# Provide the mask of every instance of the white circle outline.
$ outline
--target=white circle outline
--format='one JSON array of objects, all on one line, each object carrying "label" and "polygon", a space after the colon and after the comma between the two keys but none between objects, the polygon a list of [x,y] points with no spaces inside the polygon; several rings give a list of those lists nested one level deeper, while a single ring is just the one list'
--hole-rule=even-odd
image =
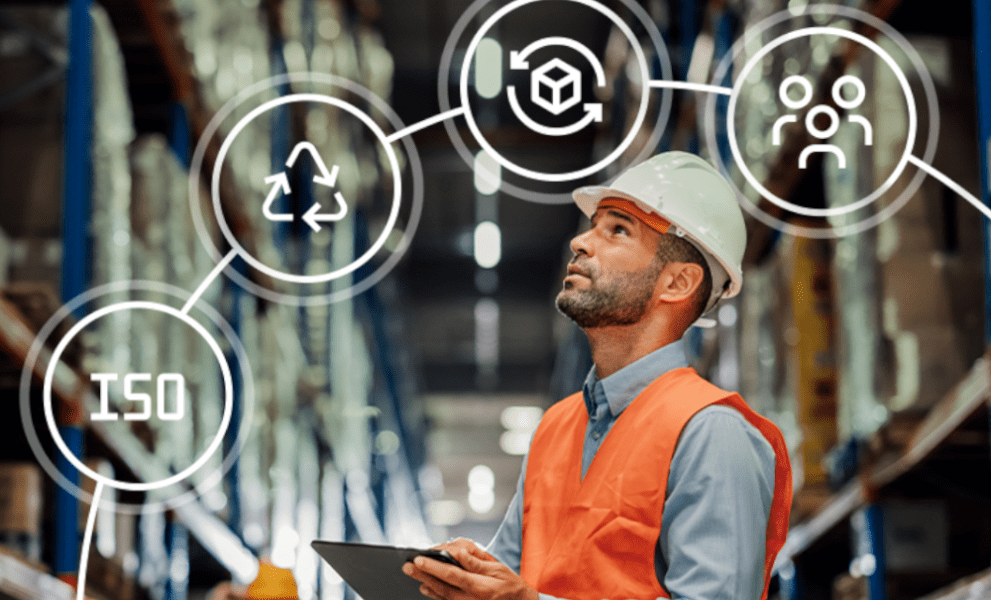
[{"label": "white circle outline", "polygon": [[[757,23],[734,42],[731,48],[720,60],[711,79],[712,84],[725,87],[731,67],[745,52],[745,44],[756,40],[771,28],[782,23],[813,15],[841,16],[855,20],[874,28],[896,44],[913,66],[924,89],[927,107],[928,133],[921,159],[929,164],[936,154],[939,132],[939,110],[935,86],[925,64],[916,50],[899,32],[884,21],[871,14],[841,5],[808,5],[797,15],[786,9],[770,15]],[[916,193],[928,174],[920,168],[906,187],[895,199],[876,212],[856,222],[831,225],[825,228],[796,225],[780,219],[757,206],[734,184],[738,201],[745,211],[766,225],[786,234],[814,239],[833,239],[869,230],[899,211]],[[728,157],[722,155],[715,125],[717,118],[704,119],[706,141],[720,171],[730,180]],[[705,101],[706,114],[716,115],[716,95],[711,95]]]},{"label": "white circle outline", "polygon": [[[438,102],[443,113],[452,109],[448,91],[452,83],[450,77],[456,45],[469,25],[492,0],[474,0],[464,11],[453,26],[442,51],[437,81]],[[643,7],[634,0],[620,0],[626,9],[637,19],[647,32],[658,60],[661,80],[669,80],[673,78],[670,60],[666,45],[655,23]],[[668,88],[660,88],[660,100],[657,111],[657,116],[647,141],[638,153],[630,162],[634,164],[644,160],[654,152],[660,142],[669,119],[675,90]],[[504,179],[500,191],[525,201],[548,205],[573,204],[571,193],[546,193],[520,187]],[[465,165],[471,168],[474,158],[474,152],[470,151],[452,119],[443,122],[444,128]]]},{"label": "white circle outline", "polygon": [[[341,88],[363,99],[385,116],[395,131],[402,131],[406,126],[386,102],[366,88],[352,81],[336,75],[312,72],[293,72],[270,77],[250,85],[231,98],[211,119],[201,134],[193,153],[189,173],[188,197],[194,225],[201,243],[216,263],[223,255],[214,244],[205,224],[200,204],[199,183],[208,143],[232,111],[255,95],[282,85],[301,82],[318,83]],[[263,288],[230,267],[223,272],[249,293],[276,303],[298,306],[322,306],[357,296],[375,285],[392,270],[405,254],[418,227],[423,206],[423,184],[422,165],[417,151],[409,135],[399,140],[404,147],[409,164],[413,190],[411,214],[398,245],[376,270],[361,280],[344,289],[320,295],[295,295]]]},{"label": "white circle outline", "polygon": [[603,14],[617,25],[627,38],[637,57],[643,82],[640,105],[635,121],[625,139],[608,155],[596,163],[582,169],[561,174],[544,173],[524,168],[511,162],[496,151],[483,136],[474,119],[469,102],[468,91],[469,71],[476,48],[487,31],[500,19],[510,12],[522,6],[544,0],[515,0],[495,13],[485,21],[472,40],[465,54],[459,87],[462,106],[466,109],[463,114],[469,128],[479,145],[502,166],[513,172],[533,180],[548,182],[562,182],[571,181],[594,174],[617,159],[632,143],[644,122],[649,104],[650,86],[649,66],[638,42],[632,31],[621,18],[610,9],[593,0],[566,0],[584,5]]},{"label": "white circle outline", "polygon": [[[800,75],[791,75],[784,79],[779,86],[779,96],[783,104],[792,109],[800,109],[807,105],[811,99],[813,94],[812,84],[804,77]],[[787,88],[794,83],[799,83],[804,92],[802,99],[797,101],[790,99],[787,93]]]},{"label": "white circle outline", "polygon": [[[906,167],[914,145],[917,131],[917,116],[914,97],[903,72],[890,55],[876,44],[867,38],[856,33],[833,27],[809,27],[790,32],[775,39],[763,47],[750,58],[738,76],[727,109],[727,132],[731,151],[741,171],[748,183],[769,201],[783,209],[801,215],[815,217],[835,217],[855,211],[873,202],[892,187]],[[907,141],[901,159],[891,174],[880,187],[867,196],[853,203],[841,207],[823,208],[810,208],[796,205],[777,196],[765,188],[754,176],[744,161],[737,142],[734,119],[735,110],[738,97],[749,73],[764,56],[782,44],[795,39],[812,35],[834,35],[847,38],[867,47],[886,62],[897,78],[905,95],[909,119],[908,131],[906,135]]]},{"label": "white circle outline", "polygon": [[[56,445],[68,461],[80,471],[96,481],[117,489],[129,491],[148,491],[166,487],[184,480],[204,465],[220,446],[230,422],[233,409],[233,381],[229,366],[216,340],[207,332],[203,326],[185,313],[170,306],[148,301],[127,301],[106,306],[88,315],[76,323],[63,337],[52,353],[47,366],[43,388],[43,406],[47,425]],[[70,451],[58,431],[52,408],[52,382],[59,359],[70,341],[86,326],[105,315],[120,311],[142,309],[157,311],[178,318],[199,333],[208,344],[218,360],[223,375],[225,391],[225,405],[218,433],[200,457],[183,471],[159,481],[134,483],[115,480],[102,475],[89,468]]]},{"label": "white circle outline", "polygon": [[[342,100],[320,94],[298,93],[279,97],[264,103],[250,112],[238,122],[225,139],[215,161],[211,182],[211,191],[212,201],[218,224],[225,238],[244,260],[257,269],[280,280],[296,283],[324,283],[353,272],[369,261],[384,245],[398,218],[402,195],[402,176],[395,151],[378,125],[365,113],[353,105]],[[365,124],[385,148],[393,174],[394,188],[392,208],[385,227],[376,241],[365,253],[346,266],[322,275],[296,275],[273,269],[249,254],[239,243],[229,228],[220,205],[219,182],[224,159],[237,134],[251,121],[263,113],[275,107],[294,102],[318,102],[338,107],[352,114]]]},{"label": "white circle outline", "polygon": [[[92,502],[92,494],[83,490],[79,485],[68,480],[58,469],[42,447],[30,416],[31,392],[34,369],[43,348],[56,327],[78,308],[96,299],[112,294],[137,291],[167,294],[185,303],[191,295],[188,291],[169,284],[145,280],[125,280],[100,285],[77,296],[58,309],[39,330],[26,356],[20,382],[20,404],[21,420],[30,447],[40,465],[59,486],[81,501],[88,503]],[[100,499],[100,505],[123,514],[139,515],[151,511],[163,511],[176,508],[191,501],[219,483],[221,477],[231,468],[243,449],[252,419],[254,402],[254,384],[251,367],[240,340],[212,306],[200,304],[199,308],[214,324],[231,346],[236,361],[243,374],[242,384],[245,409],[236,437],[234,447],[223,460],[218,470],[208,476],[202,481],[177,497],[162,500],[144,501],[139,504],[124,503],[104,497]]]},{"label": "white circle outline", "polygon": [[[805,124],[810,133],[818,139],[823,140],[828,139],[838,131],[840,122],[839,116],[836,110],[832,107],[828,105],[817,105],[808,111],[806,115]],[[815,126],[814,121],[815,117],[821,113],[830,116],[830,124],[827,129],[823,130]]]},{"label": "white circle outline", "polygon": [[[837,79],[833,86],[832,95],[834,102],[840,107],[847,110],[855,108],[863,102],[866,96],[866,89],[864,83],[860,78],[853,75],[843,75]],[[855,88],[857,93],[852,100],[847,100],[843,98],[842,91],[842,86],[848,83],[852,84]]]}]

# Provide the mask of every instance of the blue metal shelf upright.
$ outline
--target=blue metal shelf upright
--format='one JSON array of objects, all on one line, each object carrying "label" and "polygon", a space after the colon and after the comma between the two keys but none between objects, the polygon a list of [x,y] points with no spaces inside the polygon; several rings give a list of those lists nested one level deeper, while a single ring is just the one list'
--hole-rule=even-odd
[{"label": "blue metal shelf upright", "polygon": [[[981,160],[982,199],[986,205],[991,205],[991,5],[985,0],[973,0],[974,40],[978,119],[979,125],[978,142]],[[991,221],[985,223],[985,322],[986,342],[991,346]]]},{"label": "blue metal shelf upright", "polygon": [[[62,237],[63,242],[62,299],[66,302],[86,291],[89,282],[91,247],[89,227],[90,222],[92,111],[92,26],[90,14],[91,0],[69,0],[69,14],[68,61],[64,134],[63,216]],[[72,579],[78,571],[79,553],[78,515],[79,503],[73,494],[59,486],[55,492],[55,546],[53,570],[57,575]],[[83,450],[83,432],[77,414],[68,419],[63,414],[59,424],[59,432],[71,452],[81,457]],[[58,469],[74,486],[79,484],[79,473],[61,453],[56,460]],[[80,306],[75,316],[81,317],[84,309]]]}]

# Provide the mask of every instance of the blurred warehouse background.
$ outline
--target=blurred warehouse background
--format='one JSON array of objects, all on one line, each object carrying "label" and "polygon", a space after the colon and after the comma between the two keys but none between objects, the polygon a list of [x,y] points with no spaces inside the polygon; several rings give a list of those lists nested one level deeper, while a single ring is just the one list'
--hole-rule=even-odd
[{"label": "blurred warehouse background", "polygon": [[[725,124],[728,97],[691,91],[646,90],[637,53],[615,22],[563,0],[538,1],[488,29],[477,53],[509,68],[510,53],[546,36],[571,35],[601,60],[606,81],[594,90],[605,118],[565,137],[538,136],[492,97],[525,79],[511,67],[495,80],[471,76],[468,93],[479,129],[501,153],[535,171],[562,173],[602,160],[627,137],[632,143],[605,168],[564,183],[529,182],[482,151],[461,115],[419,130],[396,144],[396,164],[366,125],[338,104],[285,103],[248,123],[223,155],[223,140],[257,106],[294,93],[325,94],[356,106],[387,134],[459,106],[461,69],[470,41],[505,2],[454,0],[71,0],[64,2],[0,1],[0,397],[6,408],[0,447],[0,599],[74,598],[84,529],[97,483],[61,456],[52,429],[92,473],[125,485],[103,487],[88,558],[87,596],[107,599],[346,598],[350,593],[308,546],[314,538],[425,546],[461,535],[487,544],[512,497],[529,440],[545,408],[579,388],[591,364],[584,334],[553,309],[573,235],[587,226],[567,195],[574,186],[604,181],[656,150],[689,149],[725,166],[750,203],[744,292],[717,310],[715,328],[686,333],[692,366],[716,384],[737,391],[782,429],[791,448],[796,486],[791,535],[777,562],[772,597],[838,600],[991,597],[991,493],[988,220],[952,189],[904,161],[916,155],[968,191],[991,204],[991,10],[985,0],[847,0],[603,0],[629,27],[653,78],[732,85],[750,59],[758,60],[739,87],[733,122],[752,182],[734,164]],[[864,98],[851,110],[871,126],[845,121],[826,136],[845,154],[845,166],[820,154],[800,170],[795,157],[811,135],[780,124],[776,96],[799,73],[825,91],[846,75],[864,83]],[[302,218],[314,202],[333,208],[332,192],[310,182],[320,168],[303,155],[297,170],[273,180],[304,140],[331,165],[351,218],[324,225]],[[145,373],[167,400],[153,418],[117,419],[127,388],[99,373]],[[165,311],[117,310],[87,324],[61,349],[58,344],[82,318],[125,301],[158,302],[180,311],[195,291],[203,293],[188,313],[217,345]],[[832,26],[874,40],[891,62],[838,36],[807,36],[758,61],[761,45],[791,30]],[[345,268],[367,252],[370,260],[333,281],[284,281],[277,272],[311,276]],[[231,248],[230,235],[268,270],[239,256],[211,283],[208,275]],[[853,212],[822,212],[868,196],[884,182],[888,191]],[[184,480],[155,490],[146,485],[184,472],[201,455],[206,463]],[[262,200],[279,185],[298,193],[277,195],[274,220]],[[44,378],[50,367],[53,417],[46,420]],[[646,95],[647,122],[635,122]],[[795,210],[767,201],[772,193]]]}]

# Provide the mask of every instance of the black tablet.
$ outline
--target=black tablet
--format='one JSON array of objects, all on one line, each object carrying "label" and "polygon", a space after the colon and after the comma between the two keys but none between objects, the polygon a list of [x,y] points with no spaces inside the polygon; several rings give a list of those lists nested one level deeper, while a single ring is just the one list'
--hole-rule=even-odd
[{"label": "black tablet", "polygon": [[353,590],[365,600],[424,600],[425,596],[419,592],[420,582],[402,573],[403,565],[422,555],[461,567],[446,551],[430,550],[354,543],[321,541],[312,541],[312,547],[341,577]]}]

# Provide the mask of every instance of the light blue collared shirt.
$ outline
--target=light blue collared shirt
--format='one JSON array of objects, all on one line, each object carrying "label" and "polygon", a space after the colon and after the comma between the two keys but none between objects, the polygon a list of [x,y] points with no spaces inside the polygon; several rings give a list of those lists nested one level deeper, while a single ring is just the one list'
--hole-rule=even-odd
[{"label": "light blue collared shirt", "polygon": [[[718,600],[759,599],[763,591],[765,534],[773,495],[775,456],[771,445],[737,410],[724,406],[710,406],[700,411],[686,424],[671,461],[663,520],[654,559],[657,578],[673,599]],[[592,367],[582,390],[589,416],[582,456],[582,477],[621,412],[655,379],[673,369],[687,366],[683,343],[679,340],[659,349],[600,381]],[[519,574],[522,547],[523,499],[527,457],[524,462],[516,493],[487,551]],[[551,596],[541,594],[542,600],[551,600]]]}]

